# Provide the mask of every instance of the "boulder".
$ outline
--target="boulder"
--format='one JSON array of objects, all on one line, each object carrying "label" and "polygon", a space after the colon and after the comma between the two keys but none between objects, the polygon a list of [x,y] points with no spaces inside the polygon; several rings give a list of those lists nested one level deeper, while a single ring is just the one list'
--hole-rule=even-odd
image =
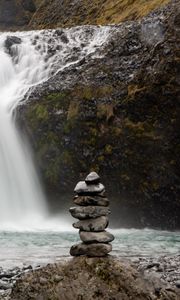
[{"label": "boulder", "polygon": [[96,184],[89,185],[84,181],[80,181],[76,186],[74,190],[75,193],[80,194],[97,194],[103,192],[105,189],[104,185],[100,183]]},{"label": "boulder", "polygon": [[0,280],[0,290],[7,290],[12,288],[12,284],[6,281]]},{"label": "boulder", "polygon": [[105,197],[100,197],[96,195],[92,196],[88,195],[90,196],[75,196],[74,198],[74,202],[76,205],[85,206],[91,205],[98,206],[105,206],[105,207],[109,205],[109,200]]},{"label": "boulder", "polygon": [[100,177],[96,172],[92,172],[86,177],[85,182],[88,184],[93,184],[101,182],[100,181]]},{"label": "boulder", "polygon": [[11,47],[16,44],[21,44],[22,41],[21,38],[14,36],[7,36],[7,37],[4,44],[6,49],[7,49],[8,53],[11,54],[12,54]]},{"label": "boulder", "polygon": [[77,244],[72,246],[70,250],[70,254],[73,256],[77,256],[86,255],[92,257],[101,257],[105,256],[110,252],[112,251],[112,245],[110,244],[96,243],[92,244],[88,244],[80,243],[82,244]]},{"label": "boulder", "polygon": [[80,237],[83,242],[86,243],[92,244],[93,243],[108,243],[113,241],[114,240],[114,236],[110,233],[106,231],[98,232],[92,232],[80,231]]},{"label": "boulder", "polygon": [[22,5],[24,9],[25,10],[30,12],[33,13],[36,11],[36,6],[33,0],[22,0]]},{"label": "boulder", "polygon": [[101,216],[105,216],[109,214],[110,214],[110,209],[105,207],[95,206],[88,206],[86,207],[71,207],[69,210],[71,214],[73,217],[81,220],[85,219],[96,218]]},{"label": "boulder", "polygon": [[104,231],[107,227],[109,222],[107,217],[106,216],[102,216],[95,219],[91,219],[83,220],[77,222],[73,224],[73,227],[81,230],[95,232]]}]

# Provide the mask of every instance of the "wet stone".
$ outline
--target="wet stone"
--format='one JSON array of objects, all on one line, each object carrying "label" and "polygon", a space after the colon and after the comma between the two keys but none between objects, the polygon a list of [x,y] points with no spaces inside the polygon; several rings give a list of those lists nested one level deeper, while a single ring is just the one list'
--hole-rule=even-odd
[{"label": "wet stone", "polygon": [[100,177],[96,172],[92,172],[86,177],[85,181],[87,184],[98,183],[100,182]]},{"label": "wet stone", "polygon": [[74,198],[74,202],[76,205],[85,206],[91,205],[96,206],[105,206],[105,207],[109,205],[109,200],[107,198],[103,197],[95,196],[97,195],[92,196],[88,195],[90,196],[75,196]]},{"label": "wet stone", "polygon": [[84,181],[80,181],[76,186],[74,190],[75,193],[80,194],[97,194],[103,192],[105,189],[104,185],[100,183],[96,184],[88,185],[90,184],[88,184]]},{"label": "wet stone", "polygon": [[5,41],[5,47],[9,50],[12,45],[17,44],[21,44],[22,40],[18,37],[14,36],[7,36],[6,40]]},{"label": "wet stone", "polygon": [[112,251],[112,246],[111,244],[95,243],[91,244],[87,244],[81,243],[82,244],[77,244],[72,246],[70,250],[70,255],[74,256],[78,256],[85,255],[92,257],[101,257],[105,256],[110,252]]},{"label": "wet stone", "polygon": [[108,243],[113,241],[114,240],[114,236],[110,233],[106,231],[98,232],[92,232],[80,231],[80,236],[81,240],[85,243]]},{"label": "wet stone", "polygon": [[73,207],[69,209],[70,212],[73,217],[81,220],[85,219],[96,218],[102,216],[108,216],[106,215],[110,214],[110,209],[106,207],[94,206],[88,206],[86,207]]},{"label": "wet stone", "polygon": [[0,289],[3,290],[7,290],[12,288],[12,284],[8,282],[2,281],[4,280],[0,280]]},{"label": "wet stone", "polygon": [[22,40],[18,37],[14,36],[7,36],[6,40],[5,41],[5,47],[10,55],[12,56],[13,54],[13,52],[11,48],[13,45],[21,44]]},{"label": "wet stone", "polygon": [[73,224],[73,227],[84,231],[93,232],[97,232],[104,231],[106,227],[107,228],[109,221],[108,223],[108,218],[106,216],[102,216],[95,219],[91,219],[83,220],[77,222]]}]

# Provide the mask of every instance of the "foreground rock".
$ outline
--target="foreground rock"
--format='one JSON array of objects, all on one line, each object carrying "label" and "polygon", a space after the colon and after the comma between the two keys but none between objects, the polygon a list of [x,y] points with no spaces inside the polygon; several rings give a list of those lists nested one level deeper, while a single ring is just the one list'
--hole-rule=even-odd
[{"label": "foreground rock", "polygon": [[25,274],[30,271],[32,271],[33,267],[30,265],[25,265],[21,268],[19,267],[15,267],[11,269],[6,270],[2,270],[4,269],[0,267],[0,300],[9,300],[10,298],[10,294],[13,286],[18,278],[20,278],[21,275]]},{"label": "foreground rock", "polygon": [[17,300],[27,300],[32,299],[37,300],[41,299],[46,300],[52,299],[63,300],[81,299],[86,300],[99,299],[146,300],[180,300],[178,293],[175,289],[168,290],[158,279],[154,282],[151,280],[144,280],[140,274],[126,261],[121,261],[115,258],[109,257],[103,258],[90,258],[83,257],[71,259],[69,262],[51,265],[27,274],[19,279],[13,288],[10,299]]},{"label": "foreground rock", "polygon": [[151,278],[153,277],[161,279],[161,281],[167,284],[167,288],[172,289],[170,288],[175,287],[179,289],[180,292],[179,280],[180,278],[180,255],[176,255],[174,256],[162,256],[155,258],[136,258],[135,261],[135,266],[136,264],[138,270],[142,273],[145,278]]},{"label": "foreground rock", "polygon": [[[152,281],[157,295],[159,290],[160,292],[163,285],[163,293],[173,293],[177,297],[172,299],[179,300],[179,296],[180,290],[179,285],[180,263],[180,255],[175,255],[173,256],[164,256],[153,258],[144,258],[132,257],[133,266],[141,273],[141,277],[145,278],[145,280]],[[22,268],[17,267],[7,270],[3,270],[0,266],[0,280],[3,281],[6,286],[4,290],[4,284],[0,291],[0,299],[6,300],[10,299],[11,290],[14,285],[17,287],[16,283],[19,278],[23,278],[27,276],[26,274],[33,276],[37,269],[38,269],[40,273],[40,266],[35,267],[35,269],[30,265]],[[53,276],[55,283],[61,282],[63,277],[55,272]],[[48,284],[48,280],[45,275],[39,280],[41,284]],[[27,284],[27,280],[21,280],[24,282],[20,283],[25,286]],[[129,264],[128,262],[124,262],[127,268]],[[5,289],[8,285],[9,289]],[[21,289],[20,289],[18,293],[21,293]],[[19,280],[18,282],[18,286],[19,288]],[[117,259],[118,263],[120,261]],[[34,294],[33,291],[32,298]],[[55,265],[53,268],[55,269]]]}]

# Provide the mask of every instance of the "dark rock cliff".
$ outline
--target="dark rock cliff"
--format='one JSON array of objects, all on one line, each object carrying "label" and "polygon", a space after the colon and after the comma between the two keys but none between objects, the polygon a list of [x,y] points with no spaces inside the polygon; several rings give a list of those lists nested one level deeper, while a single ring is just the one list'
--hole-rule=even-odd
[{"label": "dark rock cliff", "polygon": [[116,26],[116,30],[103,52],[103,56],[95,59],[87,58],[78,65],[74,66],[59,73],[34,91],[30,97],[29,101],[19,107],[17,117],[19,124],[31,138],[35,152],[37,162],[51,202],[63,206],[65,197],[68,201],[77,180],[82,178],[91,170],[98,171],[107,188],[112,205],[114,225],[125,226],[143,227],[147,226],[172,229],[180,228],[179,212],[180,208],[180,160],[179,156],[180,146],[180,116],[179,79],[180,55],[179,51],[180,15],[178,1],[173,1],[166,7],[156,12],[139,22],[129,22]]},{"label": "dark rock cliff", "polygon": [[36,9],[35,4],[33,0],[1,0],[0,3],[0,28],[3,29],[7,29],[5,28],[11,29],[14,27],[18,28],[19,27],[23,27],[27,25],[29,23],[33,13],[34,13]]}]

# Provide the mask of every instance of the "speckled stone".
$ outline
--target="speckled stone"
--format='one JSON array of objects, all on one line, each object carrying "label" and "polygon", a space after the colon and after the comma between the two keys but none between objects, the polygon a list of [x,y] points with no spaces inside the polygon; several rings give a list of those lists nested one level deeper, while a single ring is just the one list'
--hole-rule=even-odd
[{"label": "speckled stone", "polygon": [[92,244],[88,244],[80,243],[82,244],[77,244],[72,246],[70,250],[70,255],[73,256],[77,256],[86,255],[92,257],[101,257],[105,256],[110,252],[112,251],[112,245],[110,244],[96,243]]},{"label": "speckled stone", "polygon": [[88,184],[99,183],[100,181],[100,177],[96,172],[92,172],[86,177],[85,182]]},{"label": "speckled stone", "polygon": [[104,231],[107,227],[109,222],[107,217],[106,216],[102,216],[95,219],[91,219],[83,220],[77,222],[73,224],[73,227],[84,231],[93,232],[97,232]]},{"label": "speckled stone", "polygon": [[100,193],[105,190],[105,189],[104,185],[100,183],[96,184],[92,184],[90,185],[88,184],[84,181],[80,181],[76,186],[74,190],[75,193],[80,194],[96,194]]},{"label": "speckled stone", "polygon": [[109,200],[105,197],[101,197],[100,195],[100,197],[96,195],[92,196],[88,195],[90,196],[75,196],[73,201],[76,205],[85,206],[93,205],[94,206],[105,206],[105,207],[109,205]]},{"label": "speckled stone", "polygon": [[73,217],[81,220],[85,219],[96,218],[101,216],[105,216],[109,214],[110,214],[110,209],[106,207],[94,206],[81,207],[83,206],[79,207],[71,207],[69,210],[71,214]]},{"label": "speckled stone", "polygon": [[114,240],[114,236],[110,233],[106,231],[98,232],[92,232],[80,231],[80,236],[81,240],[85,243],[108,243],[113,241]]}]

